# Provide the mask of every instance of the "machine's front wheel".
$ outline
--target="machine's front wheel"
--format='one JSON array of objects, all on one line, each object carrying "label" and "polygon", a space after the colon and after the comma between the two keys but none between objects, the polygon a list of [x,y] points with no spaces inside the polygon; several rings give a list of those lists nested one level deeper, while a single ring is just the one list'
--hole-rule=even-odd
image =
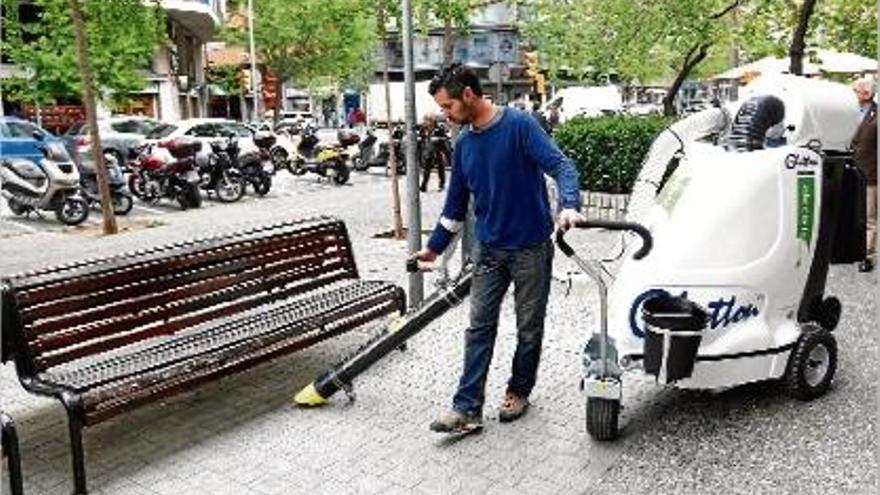
[{"label": "machine's front wheel", "polygon": [[586,405],[586,429],[590,436],[599,441],[608,441],[616,439],[619,433],[618,424],[620,409],[620,400],[595,397],[588,397]]},{"label": "machine's front wheel", "polygon": [[812,400],[825,394],[828,390],[836,370],[837,358],[837,350],[836,339],[829,331],[815,324],[807,323],[802,326],[802,334],[796,344],[790,356],[784,380],[788,393],[798,399],[806,401]]}]

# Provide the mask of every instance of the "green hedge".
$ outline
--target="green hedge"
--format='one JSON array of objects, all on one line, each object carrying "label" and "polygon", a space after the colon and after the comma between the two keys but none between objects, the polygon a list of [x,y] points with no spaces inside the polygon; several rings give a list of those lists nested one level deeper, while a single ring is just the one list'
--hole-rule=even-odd
[{"label": "green hedge", "polygon": [[580,174],[582,188],[592,191],[615,193],[629,193],[636,178],[643,159],[655,137],[666,127],[672,123],[673,119],[660,116],[610,116],[595,118],[576,118],[566,122],[554,130],[553,136],[561,149],[575,164]]}]

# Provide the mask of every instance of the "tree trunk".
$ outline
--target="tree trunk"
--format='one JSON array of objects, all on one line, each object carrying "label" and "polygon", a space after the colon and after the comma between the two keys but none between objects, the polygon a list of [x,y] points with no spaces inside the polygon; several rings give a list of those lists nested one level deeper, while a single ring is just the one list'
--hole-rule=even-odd
[{"label": "tree trunk", "polygon": [[273,116],[273,124],[272,128],[275,129],[277,126],[280,119],[280,112],[283,107],[282,94],[282,78],[279,73],[275,80],[275,98]]},{"label": "tree trunk", "polygon": [[385,49],[385,42],[387,35],[385,28],[386,22],[386,13],[384,8],[380,8],[377,18],[379,38],[383,45],[383,73],[384,93],[386,109],[386,120],[389,134],[388,151],[388,157],[391,173],[392,211],[392,218],[394,235],[394,239],[399,240],[404,239],[400,198],[397,157],[391,144],[391,118],[392,120],[390,89],[389,70],[389,65],[387,53]]},{"label": "tree trunk", "polygon": [[110,193],[107,170],[103,159],[97,122],[95,93],[96,95],[95,83],[89,59],[84,16],[81,0],[69,0],[75,35],[77,62],[83,85],[83,98],[90,135],[92,156],[95,164],[98,186],[100,192],[103,221],[103,230],[105,234],[117,234],[117,226]]},{"label": "tree trunk", "polygon": [[231,119],[231,96],[227,93],[226,100],[226,117],[227,119]]},{"label": "tree trunk", "polygon": [[805,39],[809,24],[809,20],[814,10],[816,0],[805,0],[799,13],[798,20],[798,24],[793,35],[792,43],[789,51],[790,61],[790,74],[803,75],[803,57],[806,44]]},{"label": "tree trunk", "polygon": [[451,21],[447,19],[444,22],[443,56],[443,65],[446,66],[450,65],[454,59],[454,50],[457,37]]},{"label": "tree trunk", "polygon": [[691,48],[686,57],[683,65],[662,101],[664,108],[664,115],[669,116],[675,116],[677,112],[674,104],[675,98],[683,83],[693,69],[707,56],[707,52],[710,45],[709,43],[704,43]]}]

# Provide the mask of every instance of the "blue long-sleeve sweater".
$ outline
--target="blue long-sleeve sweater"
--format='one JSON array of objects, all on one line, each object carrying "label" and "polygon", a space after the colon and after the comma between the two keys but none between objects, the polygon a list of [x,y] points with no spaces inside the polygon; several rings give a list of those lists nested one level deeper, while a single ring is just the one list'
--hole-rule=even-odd
[{"label": "blue long-sleeve sweater", "polygon": [[502,249],[520,249],[534,246],[546,240],[553,231],[553,220],[544,178],[545,174],[555,179],[558,186],[560,208],[580,209],[579,179],[577,171],[533,117],[518,110],[506,108],[498,110],[503,113],[486,127],[479,130],[465,129],[457,140],[453,157],[453,167],[445,204],[439,221],[428,242],[428,248],[435,253],[443,253],[456,231],[461,229],[467,211],[470,195],[474,198],[475,227],[477,240],[491,247]]}]

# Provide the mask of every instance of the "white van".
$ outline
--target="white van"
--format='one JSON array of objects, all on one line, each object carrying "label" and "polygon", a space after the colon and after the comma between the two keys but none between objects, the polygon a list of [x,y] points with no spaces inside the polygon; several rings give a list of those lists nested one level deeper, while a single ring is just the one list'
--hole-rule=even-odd
[{"label": "white van", "polygon": [[553,97],[544,104],[543,111],[545,116],[549,118],[551,105],[559,108],[559,124],[577,116],[594,117],[609,114],[620,113],[623,109],[623,97],[618,87],[613,85],[607,86],[585,87],[578,86],[565,88],[557,91]]}]

